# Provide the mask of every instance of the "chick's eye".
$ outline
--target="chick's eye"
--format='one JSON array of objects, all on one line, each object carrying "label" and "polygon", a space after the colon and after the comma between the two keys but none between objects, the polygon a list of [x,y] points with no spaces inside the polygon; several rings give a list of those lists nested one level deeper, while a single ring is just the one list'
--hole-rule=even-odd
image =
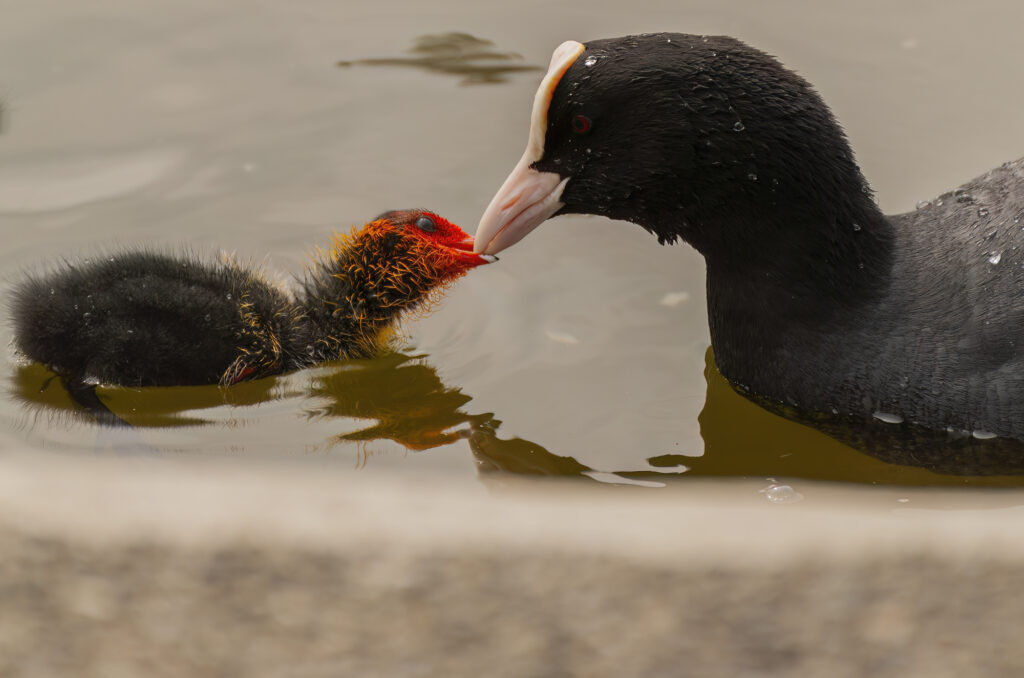
[{"label": "chick's eye", "polygon": [[437,226],[434,220],[427,216],[421,216],[414,222],[416,227],[425,232],[432,232],[436,231]]},{"label": "chick's eye", "polygon": [[583,115],[575,115],[572,119],[571,123],[573,132],[579,134],[583,134],[589,132],[592,126],[592,121],[587,117]]}]

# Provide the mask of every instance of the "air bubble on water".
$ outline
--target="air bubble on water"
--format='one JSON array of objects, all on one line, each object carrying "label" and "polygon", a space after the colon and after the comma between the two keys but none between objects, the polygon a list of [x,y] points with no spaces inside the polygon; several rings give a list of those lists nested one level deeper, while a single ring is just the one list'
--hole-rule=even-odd
[{"label": "air bubble on water", "polygon": [[588,56],[584,62],[584,66],[591,67],[597,63],[598,59],[596,56]]},{"label": "air bubble on water", "polygon": [[737,121],[733,126],[734,131],[739,132],[743,131],[745,129],[745,125],[741,122]]},{"label": "air bubble on water", "polygon": [[853,230],[856,231],[860,231],[863,229],[862,228],[859,224],[855,223],[853,223],[852,226]]},{"label": "air bubble on water", "polygon": [[996,438],[998,434],[983,430],[972,430],[972,436],[976,439],[982,440]]},{"label": "air bubble on water", "polygon": [[983,207],[978,209],[978,216],[981,217],[987,217],[990,213],[988,208]]},{"label": "air bubble on water", "polygon": [[804,496],[789,485],[777,483],[773,479],[769,479],[771,484],[759,490],[759,493],[763,494],[768,501],[772,503],[794,503],[803,500]]},{"label": "air bubble on water", "polygon": [[925,200],[921,200],[923,201],[919,201],[916,205],[916,209],[922,209],[931,206],[931,201]]},{"label": "air bubble on water", "polygon": [[987,262],[993,265],[999,264],[1001,259],[1001,252],[997,252],[988,257]]},{"label": "air bubble on water", "polygon": [[580,343],[580,339],[569,333],[556,330],[549,330],[544,331],[549,339],[554,342],[566,345],[576,345]]},{"label": "air bubble on water", "polygon": [[664,294],[660,300],[660,304],[667,307],[675,307],[690,300],[691,296],[689,292],[685,291],[681,291],[679,292],[671,292]]},{"label": "air bubble on water", "polygon": [[872,416],[877,419],[885,423],[896,424],[901,424],[904,420],[902,416],[896,414],[879,411],[875,411]]}]

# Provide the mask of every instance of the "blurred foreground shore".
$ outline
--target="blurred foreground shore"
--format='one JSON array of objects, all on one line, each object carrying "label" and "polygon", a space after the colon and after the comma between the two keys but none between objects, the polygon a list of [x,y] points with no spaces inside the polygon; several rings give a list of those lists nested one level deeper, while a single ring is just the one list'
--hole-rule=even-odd
[{"label": "blurred foreground shore", "polygon": [[1024,610],[1024,496],[1016,492],[946,493],[931,506],[929,492],[801,484],[804,502],[772,505],[756,489],[764,480],[673,484],[659,490],[581,483],[522,483],[500,477],[482,480],[479,493],[449,490],[444,478],[385,478],[302,465],[265,462],[30,456],[7,452],[0,462],[0,676],[727,676],[950,676],[1015,675],[1024,670],[1024,648],[1018,641]]}]

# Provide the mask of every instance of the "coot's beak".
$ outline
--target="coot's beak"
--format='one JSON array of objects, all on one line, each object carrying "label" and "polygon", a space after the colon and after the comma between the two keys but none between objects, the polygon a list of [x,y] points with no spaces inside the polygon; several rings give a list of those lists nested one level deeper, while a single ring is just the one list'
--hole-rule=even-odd
[{"label": "coot's beak", "polygon": [[532,112],[529,141],[523,156],[492,200],[482,216],[475,238],[475,252],[494,254],[516,243],[545,220],[557,212],[563,205],[560,199],[568,180],[556,173],[539,171],[530,167],[543,157],[548,111],[553,94],[561,78],[586,48],[580,42],[566,41],[555,50],[548,70],[535,96]]},{"label": "coot's beak", "polygon": [[475,238],[475,248],[477,252],[496,253],[516,243],[560,209],[563,205],[560,198],[568,180],[555,173],[538,171],[529,167],[531,159],[524,155],[492,200],[482,216]]}]

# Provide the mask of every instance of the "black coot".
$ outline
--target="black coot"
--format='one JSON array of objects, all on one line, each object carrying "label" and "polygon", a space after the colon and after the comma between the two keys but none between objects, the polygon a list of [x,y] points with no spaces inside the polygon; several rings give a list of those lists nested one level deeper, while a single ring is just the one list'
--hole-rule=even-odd
[{"label": "black coot", "polygon": [[535,100],[529,142],[524,156],[486,210],[477,233],[477,252],[495,253],[516,242],[550,216],[571,213],[597,214],[637,223],[667,244],[681,238],[701,252],[706,259],[709,322],[716,363],[727,380],[751,393],[809,411],[864,416],[1024,439],[1024,160],[1008,163],[911,213],[887,217],[880,212],[839,125],[811,86],[771,57],[732,38],[661,33],[560,45]]}]

